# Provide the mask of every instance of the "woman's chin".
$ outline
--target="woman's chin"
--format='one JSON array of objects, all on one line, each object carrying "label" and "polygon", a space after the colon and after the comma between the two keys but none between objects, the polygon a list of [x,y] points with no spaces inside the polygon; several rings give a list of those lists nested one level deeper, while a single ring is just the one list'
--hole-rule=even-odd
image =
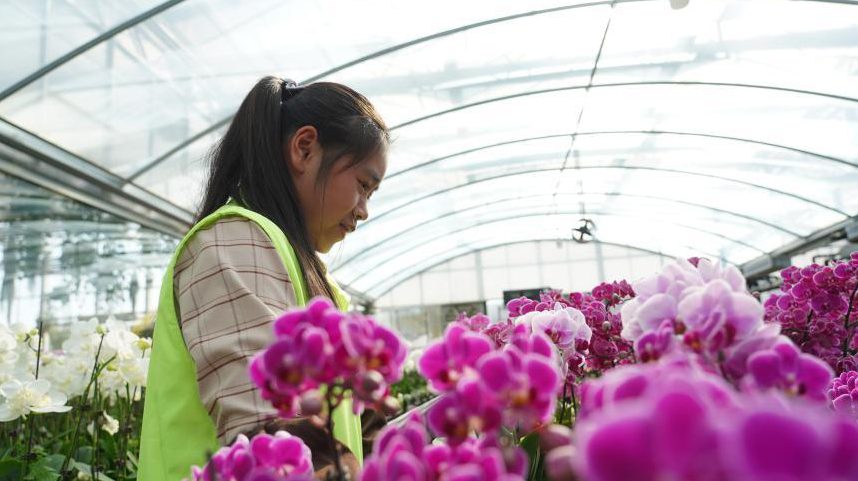
[{"label": "woman's chin", "polygon": [[342,238],[336,238],[317,244],[316,247],[316,252],[323,254],[327,254],[332,249],[334,245],[343,240]]}]

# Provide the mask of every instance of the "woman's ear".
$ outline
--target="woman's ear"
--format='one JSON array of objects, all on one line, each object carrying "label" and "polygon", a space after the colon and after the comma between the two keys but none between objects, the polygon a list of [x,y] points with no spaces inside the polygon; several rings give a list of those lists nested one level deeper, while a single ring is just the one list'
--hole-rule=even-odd
[{"label": "woman's ear", "polygon": [[312,126],[303,126],[296,131],[290,139],[286,148],[288,155],[287,159],[289,163],[289,167],[298,173],[305,173],[312,162],[314,151],[318,149],[318,133],[316,128]]}]

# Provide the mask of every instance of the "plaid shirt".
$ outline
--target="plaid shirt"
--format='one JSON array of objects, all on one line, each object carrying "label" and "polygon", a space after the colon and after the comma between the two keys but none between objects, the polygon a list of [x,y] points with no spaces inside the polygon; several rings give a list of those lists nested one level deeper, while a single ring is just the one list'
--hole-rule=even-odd
[{"label": "plaid shirt", "polygon": [[[305,418],[281,419],[267,401],[263,400],[248,376],[248,365],[254,355],[268,346],[272,339],[272,323],[284,310],[297,306],[296,296],[283,262],[267,235],[257,224],[241,216],[230,216],[222,219],[192,236],[181,253],[174,270],[174,292],[183,338],[196,366],[200,398],[216,426],[218,441],[223,445],[230,444],[238,434],[251,434],[261,431],[272,433],[282,429],[302,438],[312,451],[315,476],[323,480],[333,466],[333,453],[325,430]],[[368,409],[362,416],[363,448],[365,456],[371,452],[373,440],[386,421],[383,415]],[[344,465],[353,473],[359,472],[359,463],[346,447],[340,444]]]},{"label": "plaid shirt", "polygon": [[260,227],[246,218],[236,216],[222,219],[208,228],[199,230],[187,243],[176,263],[174,274],[174,291],[183,336],[188,350],[195,362],[201,400],[215,424],[219,441],[225,445],[239,434],[253,429],[276,417],[276,411],[260,395],[248,376],[248,366],[253,355],[267,347],[272,339],[272,322],[286,309],[297,306],[295,294],[284,265],[270,240]]}]

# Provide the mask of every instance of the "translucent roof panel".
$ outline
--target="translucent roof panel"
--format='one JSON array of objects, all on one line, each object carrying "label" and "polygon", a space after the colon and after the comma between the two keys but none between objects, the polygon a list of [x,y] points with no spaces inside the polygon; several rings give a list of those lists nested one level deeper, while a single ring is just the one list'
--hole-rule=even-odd
[{"label": "translucent roof panel", "polygon": [[303,82],[326,80],[344,83],[367,95],[388,122],[393,138],[387,178],[369,206],[370,219],[326,258],[335,276],[355,290],[378,295],[408,276],[454,254],[520,240],[567,238],[583,216],[597,222],[596,239],[674,255],[702,254],[738,264],[858,215],[858,2],[835,0],[692,0],[684,9],[672,10],[667,0],[438,2],[316,0],[304,2],[201,0],[105,2],[60,0],[32,2],[14,0],[0,5],[0,41],[5,69],[0,77],[0,117],[120,179],[124,195],[154,194],[186,214],[195,210],[206,178],[204,155],[223,133],[244,94],[261,75],[276,74]]},{"label": "translucent roof panel", "polygon": [[796,89],[847,97],[858,98],[858,74],[854,67],[858,49],[855,40],[855,30],[858,23],[853,2],[818,2],[806,1],[778,2],[758,0],[729,2],[701,1],[665,16],[664,11],[646,2],[633,2],[618,6],[612,18],[611,29],[606,39],[595,80],[596,84],[624,82],[657,81],[690,81],[738,83]]},{"label": "translucent roof panel", "polygon": [[[791,205],[798,210],[809,208],[826,216],[821,222],[830,221],[838,215],[858,211],[858,198],[842,194],[858,182],[858,166],[765,145],[696,135],[679,135],[666,133],[644,134],[600,132],[578,135],[573,141],[569,135],[521,141],[440,158],[427,162],[419,168],[389,175],[372,210],[374,216],[385,215],[389,211],[436,193],[477,182],[486,182],[498,177],[538,171],[556,170],[577,168],[589,179],[585,186],[588,190],[597,188],[619,193],[634,189],[664,191],[665,184],[676,179],[684,179],[670,186],[670,190],[696,189],[697,184],[708,183],[716,188],[739,188],[750,196],[765,194],[783,198],[774,205],[763,203],[757,208],[771,211],[769,218],[776,217],[779,211],[784,222],[805,222],[788,218],[798,211],[785,210]],[[815,222],[797,228],[806,234],[819,226]],[[740,210],[743,199],[732,196],[717,202],[740,202],[736,208]],[[801,202],[789,204],[792,199]]]},{"label": "translucent roof panel", "polygon": [[[499,229],[498,236],[504,228],[498,221],[522,218],[539,218],[547,214],[559,216],[559,221],[551,221],[568,239],[581,218],[593,219],[597,225],[596,237],[603,242],[624,243],[639,248],[642,241],[651,246],[656,238],[663,243],[661,249],[674,250],[685,242],[717,258],[738,262],[746,261],[796,239],[796,234],[779,225],[742,213],[714,208],[706,205],[680,202],[663,196],[629,194],[520,194],[507,191],[493,198],[481,195],[482,200],[474,205],[442,214],[438,213],[418,214],[422,209],[415,206],[408,217],[412,222],[404,222],[384,234],[379,232],[373,236],[374,242],[354,255],[350,241],[346,242],[345,252],[340,253],[337,272],[344,282],[355,285],[386,264],[393,264],[392,269],[403,259],[413,258],[416,252],[431,245],[447,245],[476,227]],[[551,177],[543,177],[545,192],[556,183]],[[538,221],[527,222],[526,231],[541,227]],[[575,179],[564,179],[559,192],[567,192],[563,185]],[[440,204],[455,205],[444,201]],[[623,225],[628,229],[624,234]]]},{"label": "translucent roof panel", "polygon": [[226,133],[227,125],[200,137],[186,147],[177,151],[168,153],[157,163],[134,179],[135,184],[156,194],[170,200],[181,208],[191,211],[195,211],[201,198],[207,177],[207,172],[206,156],[212,147]]},{"label": "translucent roof panel", "polygon": [[[410,40],[487,19],[482,5],[450,1],[408,5],[388,0],[376,0],[358,3],[333,0],[308,2],[206,0],[182,2],[88,50],[0,103],[0,116],[120,175],[132,175],[137,169],[220,120],[229,118],[252,83],[264,74],[273,73],[303,81],[342,64]],[[492,16],[521,13],[521,2],[492,2]],[[556,1],[529,2],[529,10],[568,4]],[[90,2],[78,8],[94,11],[101,2]]]},{"label": "translucent roof panel", "polygon": [[72,0],[4,0],[0,5],[0,43],[3,47],[4,68],[0,72],[0,92],[72,51],[76,47],[91,41],[117,25],[134,18],[161,4],[163,0],[129,0],[93,3],[89,8],[82,8],[79,2]]},{"label": "translucent roof panel", "polygon": [[[844,194],[858,186],[858,167],[777,148],[697,136],[665,134],[630,135],[608,134],[579,136],[572,152],[570,136],[514,143],[453,156],[388,178],[370,206],[371,219],[359,227],[360,234],[348,239],[334,260],[339,272],[347,278],[353,270],[356,276],[375,263],[377,252],[389,253],[392,241],[402,245],[403,256],[413,244],[429,242],[436,233],[471,225],[475,220],[468,216],[488,209],[509,212],[521,206],[548,212],[575,210],[587,214],[670,217],[673,222],[697,225],[711,219],[715,231],[739,240],[760,252],[767,252],[844,218],[844,212],[858,212],[858,198]],[[730,232],[728,228],[737,221],[743,225],[742,230]],[[734,263],[749,259],[727,256]],[[565,156],[567,168],[560,172]]]},{"label": "translucent roof panel", "polygon": [[[348,285],[364,287],[364,292],[374,297],[382,294],[403,280],[436,264],[459,256],[466,253],[498,245],[529,240],[569,239],[568,226],[578,218],[578,214],[566,215],[553,215],[539,214],[534,216],[505,219],[468,228],[454,237],[446,237],[441,241],[418,245],[405,256],[389,262],[378,264]],[[706,248],[721,245],[711,241],[707,242],[708,234],[699,231],[666,224],[648,222],[643,220],[626,219],[614,223],[593,215],[594,220],[608,232],[605,241],[619,243],[629,237],[630,233],[644,232],[648,229],[657,229],[654,236],[640,240],[635,247],[659,252],[659,247],[666,240],[678,235],[689,245],[676,245],[672,251],[660,251],[673,256],[705,255],[718,260],[718,252],[711,252]]]},{"label": "translucent roof panel", "polygon": [[858,165],[858,134],[848,119],[858,115],[858,101],[848,101],[823,96],[752,87],[720,86],[692,84],[683,85],[667,84],[595,88],[589,92],[587,109],[580,128],[585,131],[619,130],[624,131],[657,130],[687,132],[746,138],[808,151],[841,159]]},{"label": "translucent roof panel", "polygon": [[[528,16],[489,23],[478,28],[459,31],[369,60],[337,72],[332,78],[352,86],[372,97],[375,105],[383,112],[387,123],[393,127],[413,120],[417,117],[525,92],[562,88],[571,85],[585,85],[589,78],[610,10],[608,5],[585,4],[586,8],[572,8],[540,15]],[[528,116],[523,112],[518,117]]]}]

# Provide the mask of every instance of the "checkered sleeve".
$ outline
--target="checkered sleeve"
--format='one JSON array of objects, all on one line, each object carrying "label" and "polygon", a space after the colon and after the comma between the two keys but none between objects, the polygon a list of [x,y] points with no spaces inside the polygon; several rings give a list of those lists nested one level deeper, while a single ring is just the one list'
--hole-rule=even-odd
[{"label": "checkered sleeve", "polygon": [[263,399],[248,377],[248,365],[253,356],[268,345],[272,338],[272,323],[284,310],[297,305],[294,291],[285,267],[269,238],[257,224],[245,218],[236,216],[222,219],[192,236],[181,253],[174,272],[174,291],[181,330],[188,350],[195,362],[201,400],[215,424],[219,441],[224,445],[238,435],[255,429],[276,417],[276,411]]}]

